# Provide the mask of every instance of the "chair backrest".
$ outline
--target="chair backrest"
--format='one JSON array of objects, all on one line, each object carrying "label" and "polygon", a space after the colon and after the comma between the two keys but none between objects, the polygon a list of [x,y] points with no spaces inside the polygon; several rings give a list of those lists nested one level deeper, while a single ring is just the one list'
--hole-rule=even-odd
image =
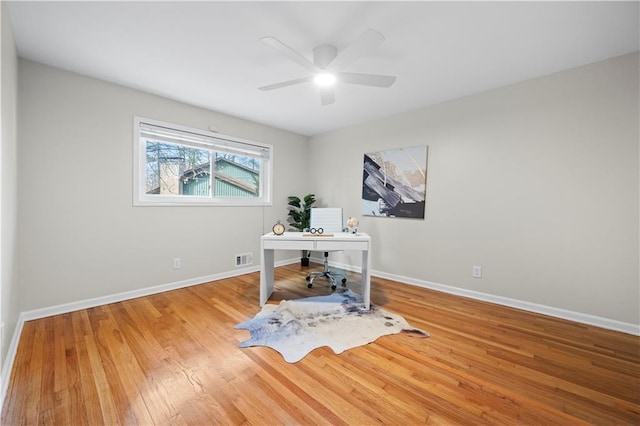
[{"label": "chair backrest", "polygon": [[324,233],[334,233],[343,231],[343,217],[342,208],[311,208],[310,227],[315,229],[322,228]]}]

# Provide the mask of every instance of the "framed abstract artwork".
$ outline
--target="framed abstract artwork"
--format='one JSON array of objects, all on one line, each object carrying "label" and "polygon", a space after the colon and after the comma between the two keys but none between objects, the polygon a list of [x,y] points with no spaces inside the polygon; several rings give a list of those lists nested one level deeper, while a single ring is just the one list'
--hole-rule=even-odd
[{"label": "framed abstract artwork", "polygon": [[368,216],[398,217],[407,218],[425,218],[427,170],[427,146],[412,147],[373,152],[364,154],[362,200],[362,214]]}]

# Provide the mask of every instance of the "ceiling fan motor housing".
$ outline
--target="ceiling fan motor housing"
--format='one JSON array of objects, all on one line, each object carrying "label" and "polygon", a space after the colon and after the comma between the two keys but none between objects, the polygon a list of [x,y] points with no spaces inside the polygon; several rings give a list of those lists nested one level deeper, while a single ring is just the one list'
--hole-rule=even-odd
[{"label": "ceiling fan motor housing", "polygon": [[320,68],[324,69],[334,60],[337,55],[337,49],[335,46],[328,44],[323,44],[316,46],[313,50],[313,64]]}]

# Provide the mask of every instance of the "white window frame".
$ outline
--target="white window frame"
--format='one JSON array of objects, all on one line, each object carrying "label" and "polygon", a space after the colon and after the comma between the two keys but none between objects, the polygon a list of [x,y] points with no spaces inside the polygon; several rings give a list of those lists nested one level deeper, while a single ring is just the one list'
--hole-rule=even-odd
[{"label": "white window frame", "polygon": [[[202,130],[142,117],[134,116],[133,135],[133,206],[272,206],[272,163],[273,149],[272,145]],[[150,127],[144,125],[149,125],[166,129],[169,134],[173,131],[189,135],[189,141],[180,140],[179,144],[184,146],[215,151],[235,152],[244,155],[260,157],[261,161],[258,197],[216,197],[212,190],[212,195],[204,197],[196,196],[178,196],[154,194],[147,194],[145,186],[146,178],[146,143],[141,136],[144,129]]]}]

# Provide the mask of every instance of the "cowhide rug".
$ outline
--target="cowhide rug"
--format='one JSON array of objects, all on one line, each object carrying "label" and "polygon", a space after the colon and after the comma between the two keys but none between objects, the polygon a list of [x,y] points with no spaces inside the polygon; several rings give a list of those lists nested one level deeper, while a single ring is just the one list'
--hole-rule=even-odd
[{"label": "cowhide rug", "polygon": [[362,297],[348,289],[339,289],[330,296],[318,296],[295,300],[284,300],[279,305],[267,304],[255,317],[235,326],[236,329],[247,329],[252,337],[240,343],[239,347],[262,346],[271,347],[282,354],[286,362],[293,363],[299,361],[314,349],[323,346],[328,346],[337,354],[349,349],[375,341],[378,337],[403,332],[416,336],[429,337],[427,332],[413,328],[401,316],[387,312],[375,306],[370,310],[365,310]]}]

